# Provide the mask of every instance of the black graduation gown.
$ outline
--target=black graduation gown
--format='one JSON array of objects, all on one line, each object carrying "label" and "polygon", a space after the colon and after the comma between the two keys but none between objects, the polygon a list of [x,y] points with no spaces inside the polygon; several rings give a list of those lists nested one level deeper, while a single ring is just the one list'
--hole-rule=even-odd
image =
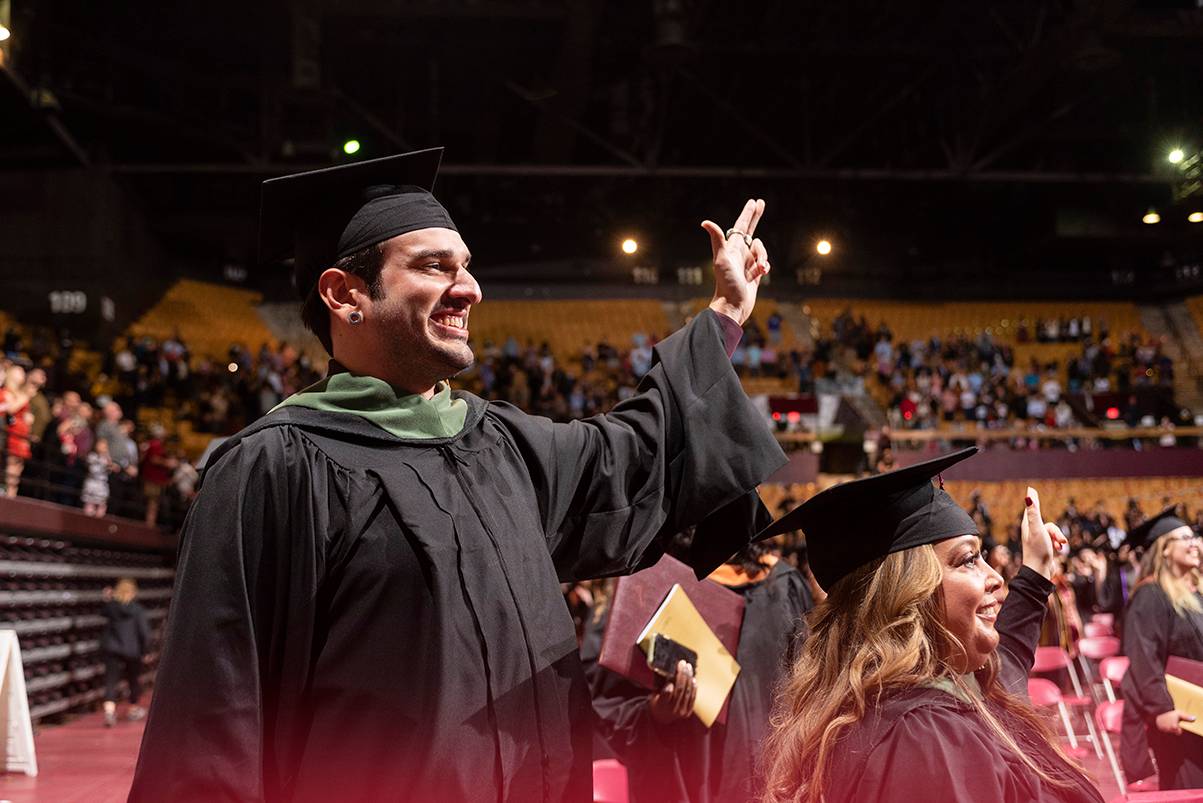
[{"label": "black graduation gown", "polygon": [[1154,774],[1146,747],[1151,748],[1157,761],[1160,789],[1203,788],[1203,737],[1188,732],[1178,736],[1159,732],[1154,722],[1156,716],[1174,708],[1165,681],[1166,661],[1170,655],[1203,661],[1203,614],[1187,612],[1184,616],[1176,613],[1164,591],[1155,583],[1145,583],[1133,593],[1125,619],[1123,651],[1131,663],[1120,686],[1125,704],[1121,756],[1126,774],[1131,782]]},{"label": "black graduation gown", "polygon": [[762,790],[755,773],[760,744],[767,732],[775,684],[791,660],[796,641],[804,632],[803,616],[814,606],[802,575],[784,562],[778,562],[762,582],[731,588],[745,598],[745,611],[736,658],[742,668],[734,686],[726,723],[707,728],[693,716],[666,726],[655,723],[648,710],[648,691],[597,665],[606,617],[589,624],[580,650],[590,681],[599,728],[608,745],[627,767],[632,803],[750,803]]},{"label": "black graduation gown", "polygon": [[[1027,755],[1037,761],[1044,770],[1073,781],[1074,787],[1066,792],[1053,789],[992,736],[971,705],[942,690],[930,687],[916,687],[891,695],[848,732],[833,757],[825,803],[911,803],[918,800],[946,803],[1023,803],[1049,801],[1102,803],[1097,789],[1061,761],[1048,754],[1047,745],[1021,722],[1010,720],[1002,711],[996,713]],[[1001,681],[1006,689],[1027,699],[1026,684],[1052,584],[1025,566],[1014,579],[996,624],[1000,637]]]},{"label": "black graduation gown", "polygon": [[470,412],[459,436],[440,440],[402,441],[358,417],[286,406],[227,442],[214,456],[182,532],[175,593],[161,666],[130,801],[589,801],[592,711],[573,626],[558,581],[625,573],[655,562],[671,535],[697,522],[693,561],[703,574],[742,547],[767,515],[752,489],[785,460],[769,429],[747,400],[724,351],[718,319],[705,312],[657,347],[657,362],[634,397],[604,416],[562,425],[462,393]]}]

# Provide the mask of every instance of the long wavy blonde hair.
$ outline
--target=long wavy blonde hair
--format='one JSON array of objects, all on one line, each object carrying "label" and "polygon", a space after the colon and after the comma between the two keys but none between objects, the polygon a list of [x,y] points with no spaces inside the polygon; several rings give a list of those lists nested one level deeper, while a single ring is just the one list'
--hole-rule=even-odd
[{"label": "long wavy blonde hair", "polygon": [[1141,580],[1140,586],[1149,582],[1156,582],[1167,596],[1175,612],[1180,616],[1185,616],[1188,611],[1198,613],[1203,612],[1203,606],[1195,592],[1199,587],[1203,574],[1197,569],[1192,569],[1180,576],[1174,576],[1168,554],[1172,547],[1169,542],[1163,541],[1159,544],[1155,542],[1149,551],[1147,576]]},{"label": "long wavy blonde hair", "polygon": [[962,689],[993,736],[1047,783],[1062,790],[1072,785],[1068,779],[1049,774],[1027,756],[994,713],[1000,711],[1027,724],[1048,743],[1048,750],[1071,764],[1039,714],[1026,702],[1006,692],[997,680],[999,663],[996,655],[976,674],[986,702],[974,695],[950,663],[966,652],[958,639],[942,624],[941,564],[931,544],[893,553],[854,572],[833,585],[826,601],[818,605],[809,616],[811,633],[790,674],[780,688],[763,755],[766,785],[764,803],[818,803],[827,787],[832,757],[849,729],[891,693],[946,678]]}]

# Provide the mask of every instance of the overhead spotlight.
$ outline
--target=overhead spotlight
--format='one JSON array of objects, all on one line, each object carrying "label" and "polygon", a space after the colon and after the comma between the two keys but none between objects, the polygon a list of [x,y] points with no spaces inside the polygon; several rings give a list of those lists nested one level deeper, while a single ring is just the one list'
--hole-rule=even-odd
[{"label": "overhead spotlight", "polygon": [[231,373],[236,373],[239,369],[239,365],[235,362],[230,362],[227,367],[227,370]]},{"label": "overhead spotlight", "polygon": [[1199,223],[1203,222],[1203,211],[1194,211],[1189,214],[1187,219],[1191,223]]},{"label": "overhead spotlight", "polygon": [[1150,207],[1146,214],[1142,218],[1143,223],[1151,225],[1159,223],[1161,219],[1159,213],[1154,208]]},{"label": "overhead spotlight", "polygon": [[1183,161],[1185,154],[1181,148],[1175,148],[1168,153],[1168,161],[1172,164],[1177,164]]},{"label": "overhead spotlight", "polygon": [[816,249],[817,253],[824,256],[829,254],[832,250],[832,245],[829,241],[824,239],[819,241],[816,245]]},{"label": "overhead spotlight", "polygon": [[11,34],[10,30],[4,25],[0,24],[0,42],[10,39]]},{"label": "overhead spotlight", "polygon": [[622,241],[621,248],[624,253],[629,255],[634,254],[637,252],[639,246],[637,241],[631,238],[627,238]]},{"label": "overhead spotlight", "polygon": [[343,152],[347,155],[354,155],[360,150],[361,146],[360,142],[356,139],[349,139],[343,143]]}]

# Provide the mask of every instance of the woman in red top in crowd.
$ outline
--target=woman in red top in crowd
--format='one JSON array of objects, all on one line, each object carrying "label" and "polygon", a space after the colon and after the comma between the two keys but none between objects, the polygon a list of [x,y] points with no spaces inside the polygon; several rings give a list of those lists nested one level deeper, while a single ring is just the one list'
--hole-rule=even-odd
[{"label": "woman in red top in crowd", "polygon": [[3,385],[0,389],[0,414],[7,419],[7,441],[6,445],[7,457],[5,469],[5,491],[7,496],[16,497],[25,461],[31,457],[30,441],[32,414],[29,409],[30,395],[26,386],[26,372],[21,366],[11,365],[6,372]]}]

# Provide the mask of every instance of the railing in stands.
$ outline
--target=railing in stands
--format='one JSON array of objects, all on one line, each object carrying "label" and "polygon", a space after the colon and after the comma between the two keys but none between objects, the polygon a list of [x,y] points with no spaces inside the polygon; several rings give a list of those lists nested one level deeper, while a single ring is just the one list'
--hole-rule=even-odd
[{"label": "railing in stands", "polygon": [[[87,475],[86,456],[73,456],[70,464],[33,457],[22,460],[17,480],[17,495],[33,499],[39,499],[74,508],[82,508],[82,496]],[[142,481],[116,470],[110,471],[106,515],[135,520],[145,520],[146,502]],[[170,485],[163,488],[156,525],[167,531],[175,531],[182,524],[188,504],[176,496]],[[0,464],[4,469],[4,481],[0,483],[0,494],[4,494],[9,483],[8,438],[16,438],[30,445],[30,452],[41,446],[26,435],[11,432],[0,426]]]}]

